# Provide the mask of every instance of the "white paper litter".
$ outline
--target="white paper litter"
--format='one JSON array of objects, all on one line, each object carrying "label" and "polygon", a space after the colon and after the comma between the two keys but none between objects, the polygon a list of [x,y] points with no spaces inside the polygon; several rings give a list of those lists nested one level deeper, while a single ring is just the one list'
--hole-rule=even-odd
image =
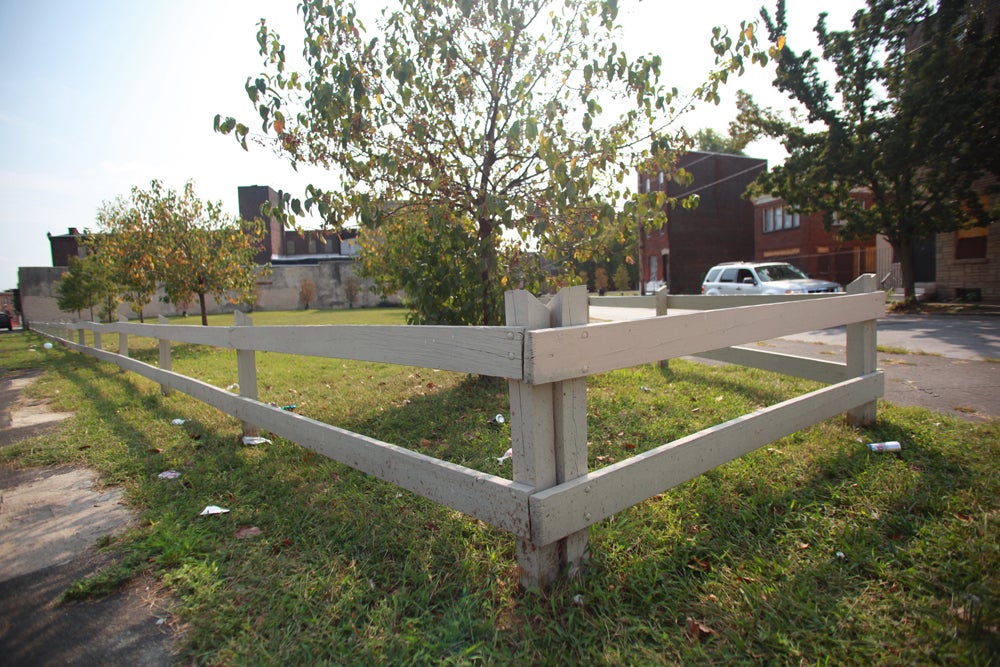
[{"label": "white paper litter", "polygon": [[497,458],[498,463],[502,464],[506,460],[512,458],[513,453],[512,448],[508,448],[506,452],[502,456]]},{"label": "white paper litter", "polygon": [[167,470],[158,474],[158,478],[163,479],[175,479],[181,476],[181,472],[174,470]]},{"label": "white paper litter", "polygon": [[227,391],[239,391],[239,385],[238,383],[229,384],[226,388]]},{"label": "white paper litter", "polygon": [[200,516],[228,513],[230,510],[216,506],[210,505],[201,511]]},{"label": "white paper litter", "polygon": [[182,425],[189,421],[188,419],[178,418],[174,418],[176,419],[171,420],[171,424],[176,425]]},{"label": "white paper litter", "polygon": [[271,440],[262,437],[256,436],[244,436],[241,442],[245,445],[258,445],[267,443],[269,444],[273,444]]},{"label": "white paper litter", "polygon": [[53,344],[49,342],[45,342],[43,345],[43,348],[46,349],[51,349],[53,348]]}]

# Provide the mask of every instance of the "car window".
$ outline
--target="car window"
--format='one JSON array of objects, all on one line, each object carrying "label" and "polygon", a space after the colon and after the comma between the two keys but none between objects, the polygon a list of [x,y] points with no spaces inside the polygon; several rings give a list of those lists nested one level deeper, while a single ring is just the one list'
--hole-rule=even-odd
[{"label": "car window", "polygon": [[743,284],[747,282],[747,279],[750,279],[750,282],[755,284],[757,280],[755,280],[752,272],[748,269],[740,269],[737,278],[737,282]]},{"label": "car window", "polygon": [[719,282],[728,283],[735,282],[737,277],[738,269],[734,268],[726,268],[722,273]]},{"label": "car window", "polygon": [[721,268],[712,268],[708,273],[704,281],[705,282],[715,282],[717,279],[720,272],[721,274]]},{"label": "car window", "polygon": [[777,264],[757,267],[757,271],[762,281],[768,282],[770,281],[787,280],[808,279],[807,275],[797,268],[788,264]]}]

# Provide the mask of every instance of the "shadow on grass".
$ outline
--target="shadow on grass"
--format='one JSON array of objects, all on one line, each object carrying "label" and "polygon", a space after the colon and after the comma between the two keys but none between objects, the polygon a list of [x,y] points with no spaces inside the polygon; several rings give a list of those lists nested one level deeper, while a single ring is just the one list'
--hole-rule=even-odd
[{"label": "shadow on grass", "polygon": [[[908,443],[901,457],[869,455],[849,432],[806,431],[778,443],[778,453],[759,450],[598,524],[592,531],[593,560],[580,579],[560,582],[547,597],[518,591],[513,537],[279,439],[265,447],[240,447],[234,419],[205,417],[180,429],[167,427],[182,399],[163,399],[155,386],[123,373],[108,373],[87,357],[60,370],[79,391],[116,445],[101,454],[109,468],[129,481],[129,499],[142,511],[144,526],[116,545],[137,568],[149,567],[173,586],[191,623],[188,654],[226,656],[279,655],[288,663],[322,655],[327,660],[413,661],[414,655],[467,656],[532,664],[591,662],[669,662],[711,653],[715,660],[836,662],[891,661],[892,653],[934,661],[934,650],[981,655],[995,648],[995,634],[984,631],[996,618],[995,574],[982,585],[983,554],[974,522],[954,521],[963,495],[983,496],[984,471],[955,441],[939,446],[930,434],[890,413],[862,436]],[[377,414],[336,425],[497,475],[495,458],[509,443],[509,430],[488,425],[493,414],[507,412],[507,384],[469,381],[410,398]],[[777,402],[789,396],[782,390],[726,375],[705,380],[692,370],[670,369],[663,380],[747,395],[748,402]],[[971,593],[981,601],[981,622],[956,636],[954,606]],[[686,640],[686,618],[701,620],[715,632],[704,646]],[[180,480],[158,480],[155,473],[170,466],[183,472]],[[232,510],[216,517],[197,516],[207,503]],[[902,624],[898,637],[886,642],[886,619]],[[247,526],[261,531],[252,539],[238,537]],[[133,413],[156,424],[135,423]]]}]

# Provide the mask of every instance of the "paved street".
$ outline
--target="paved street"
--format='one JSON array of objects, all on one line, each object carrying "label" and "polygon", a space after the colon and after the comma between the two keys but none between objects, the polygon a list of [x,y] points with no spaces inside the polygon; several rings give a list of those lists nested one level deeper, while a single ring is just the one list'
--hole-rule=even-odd
[{"label": "paved street", "polygon": [[[896,404],[923,407],[971,421],[989,421],[1000,417],[1000,317],[960,315],[887,315],[878,321],[878,345],[893,352],[879,352],[877,365],[887,373],[885,399]],[[842,360],[845,354],[846,327],[836,327],[824,330],[804,332],[757,343],[773,351],[828,360]],[[591,320],[615,321],[655,316],[654,310],[591,306]],[[673,316],[693,312],[676,310],[667,314]]]}]

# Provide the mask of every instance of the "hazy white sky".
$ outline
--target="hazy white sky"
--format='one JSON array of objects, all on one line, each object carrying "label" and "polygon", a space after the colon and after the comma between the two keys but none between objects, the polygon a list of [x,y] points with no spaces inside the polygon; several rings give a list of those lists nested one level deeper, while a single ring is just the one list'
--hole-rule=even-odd
[{"label": "hazy white sky", "polygon": [[[212,132],[214,114],[233,115],[251,125],[255,114],[242,88],[247,78],[261,72],[255,26],[262,16],[283,35],[291,53],[299,53],[301,26],[292,0],[51,0],[47,2],[0,1],[0,290],[17,287],[17,267],[52,265],[47,233],[64,234],[69,227],[94,229],[98,206],[156,178],[177,189],[192,178],[202,199],[222,200],[228,213],[237,214],[237,186],[259,184],[300,194],[305,183],[323,180],[319,171],[296,174],[282,159],[262,149],[244,152],[233,139]],[[675,2],[668,0],[620,0],[623,44],[629,53],[652,52],[663,56],[666,83],[687,91],[697,85],[714,62],[709,42],[713,25],[739,26],[740,20],[756,18],[762,0],[710,0],[706,2]],[[810,32],[819,11],[829,11],[831,28],[844,28],[863,0],[789,0],[790,46],[799,50],[815,46]],[[769,72],[755,72],[729,85],[730,97],[719,107],[701,107],[682,121],[691,132],[708,126],[723,132],[733,115],[732,94],[742,87],[774,107],[788,106],[771,88]],[[784,158],[780,146],[752,145],[747,154],[777,162]],[[385,0],[357,1],[362,12],[375,16]]]}]

